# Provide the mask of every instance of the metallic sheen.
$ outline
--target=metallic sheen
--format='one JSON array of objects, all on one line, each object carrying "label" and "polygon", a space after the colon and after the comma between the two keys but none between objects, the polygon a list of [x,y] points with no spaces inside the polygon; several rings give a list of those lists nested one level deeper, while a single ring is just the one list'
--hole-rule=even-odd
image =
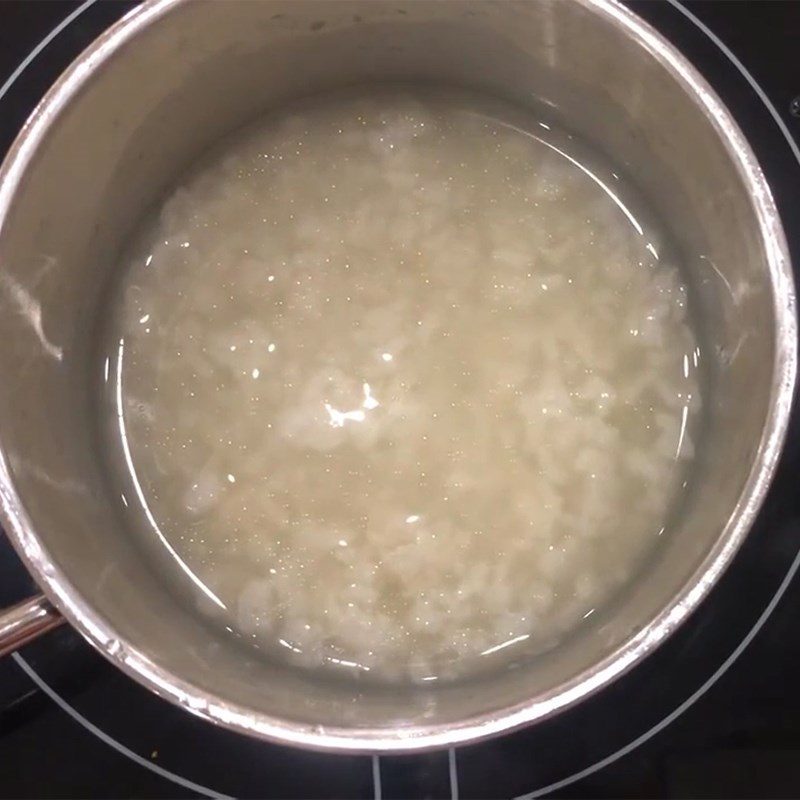
[{"label": "metallic sheen", "polygon": [[[483,1],[280,0],[240,3],[155,0],[133,10],[78,57],[35,110],[0,168],[0,374],[6,377],[0,399],[0,508],[4,527],[29,570],[57,609],[106,657],[149,689],[211,722],[260,737],[313,748],[346,751],[409,751],[473,741],[543,719],[593,693],[642,660],[696,608],[734,556],[755,518],[775,470],[787,428],[796,376],[797,316],[789,256],[778,213],[757,161],[732,117],[699,73],[665,39],[625,8],[610,0]],[[654,204],[681,246],[708,376],[703,437],[684,509],[641,576],[612,607],[592,615],[586,628],[534,663],[463,683],[382,689],[355,682],[334,682],[272,664],[218,638],[174,595],[127,534],[110,491],[96,433],[97,329],[117,255],[135,224],[193,159],[223,135],[286,99],[355,83],[387,80],[435,82],[483,90],[524,105],[534,103],[605,150]]]},{"label": "metallic sheen", "polygon": [[38,595],[0,612],[0,657],[16,650],[41,635],[64,623],[64,619],[53,607],[44,595]]}]

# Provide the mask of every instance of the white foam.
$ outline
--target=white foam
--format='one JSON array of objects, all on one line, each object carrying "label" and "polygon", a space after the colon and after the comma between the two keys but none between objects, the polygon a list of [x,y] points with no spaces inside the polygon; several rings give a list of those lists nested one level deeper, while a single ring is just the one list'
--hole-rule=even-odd
[{"label": "white foam", "polygon": [[389,679],[448,677],[549,645],[606,599],[632,571],[661,528],[693,448],[691,422],[698,405],[696,344],[685,316],[686,292],[659,234],[626,199],[603,190],[622,185],[572,152],[549,126],[544,143],[471,108],[399,97],[369,97],[303,108],[250,130],[192,177],[167,202],[156,225],[143,233],[128,267],[114,341],[125,338],[123,382],[128,443],[154,519],[175,550],[227,608],[221,622],[277,657],[304,665]]}]

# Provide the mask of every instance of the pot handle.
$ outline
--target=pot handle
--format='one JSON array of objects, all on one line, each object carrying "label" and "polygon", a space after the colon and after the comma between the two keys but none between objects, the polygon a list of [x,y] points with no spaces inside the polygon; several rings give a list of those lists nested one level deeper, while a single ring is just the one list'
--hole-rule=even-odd
[{"label": "pot handle", "polygon": [[29,642],[63,623],[64,619],[61,615],[44,595],[40,594],[6,609],[0,609],[0,657],[12,652],[18,649]]}]

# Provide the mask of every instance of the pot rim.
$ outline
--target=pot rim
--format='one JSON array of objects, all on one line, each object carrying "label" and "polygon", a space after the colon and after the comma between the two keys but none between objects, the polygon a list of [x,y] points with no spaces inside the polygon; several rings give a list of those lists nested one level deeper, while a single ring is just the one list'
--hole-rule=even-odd
[{"label": "pot rim", "polygon": [[[616,0],[573,0],[622,31],[664,67],[694,101],[715,130],[749,192],[769,270],[775,317],[775,352],[769,409],[751,471],[725,526],[709,554],[664,609],[649,624],[597,664],[543,694],[503,708],[447,724],[386,728],[325,727],[282,719],[248,709],[207,692],[158,665],[142,651],[121,640],[107,620],[80,595],[60,568],[53,564],[38,537],[13,484],[11,473],[0,440],[0,520],[29,572],[55,606],[92,646],[128,675],[159,696],[215,724],[272,741],[320,750],[372,753],[418,751],[478,741],[551,716],[605,686],[653,651],[701,602],[733,558],[756,517],[774,475],[786,435],[792,405],[797,366],[797,313],[790,255],[773,197],[755,156],[733,117],[700,73],[667,39]],[[160,19],[190,0],[145,0],[97,38],[61,75],[29,117],[0,167],[0,237],[15,194],[32,159],[50,127],[94,73],[122,47]]]}]

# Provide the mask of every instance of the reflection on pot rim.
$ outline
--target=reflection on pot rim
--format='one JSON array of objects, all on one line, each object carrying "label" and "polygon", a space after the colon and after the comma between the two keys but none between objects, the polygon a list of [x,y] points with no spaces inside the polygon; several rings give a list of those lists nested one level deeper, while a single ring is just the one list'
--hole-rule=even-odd
[{"label": "reflection on pot rim", "polygon": [[[601,687],[644,657],[698,605],[735,553],[750,526],[765,495],[780,454],[787,427],[795,383],[797,325],[794,289],[787,246],[771,194],[754,156],[732,118],[697,71],[668,42],[625,8],[607,0],[577,0],[577,4],[635,41],[679,83],[717,133],[750,196],[769,270],[775,315],[775,355],[770,407],[755,461],[737,505],[722,534],[693,577],[659,616],[600,664],[538,698],[458,722],[393,730],[336,728],[295,723],[255,713],[207,693],[158,666],[147,654],[120,640],[105,619],[77,591],[44,550],[15,489],[5,454],[0,455],[0,505],[4,524],[30,571],[55,604],[86,638],[125,671],[158,694],[211,721],[263,737],[314,748],[359,751],[395,751],[439,747],[484,738],[550,715]],[[83,84],[126,44],[173,10],[186,5],[186,0],[159,0],[134,9],[79,57],[39,105],[0,169],[0,233],[24,174],[51,125],[79,93]]]}]

